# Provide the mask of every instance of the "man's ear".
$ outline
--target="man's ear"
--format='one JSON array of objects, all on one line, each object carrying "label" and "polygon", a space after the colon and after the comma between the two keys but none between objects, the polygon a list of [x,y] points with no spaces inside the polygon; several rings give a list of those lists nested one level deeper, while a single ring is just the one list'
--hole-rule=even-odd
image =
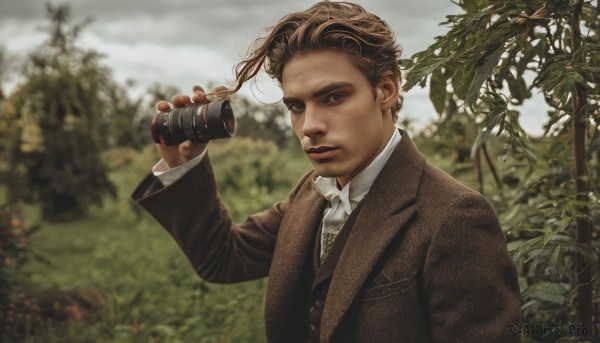
[{"label": "man's ear", "polygon": [[377,86],[377,92],[383,95],[381,105],[383,111],[390,109],[395,105],[398,99],[399,91],[399,85],[398,78],[391,71],[387,71],[382,74],[379,79]]}]

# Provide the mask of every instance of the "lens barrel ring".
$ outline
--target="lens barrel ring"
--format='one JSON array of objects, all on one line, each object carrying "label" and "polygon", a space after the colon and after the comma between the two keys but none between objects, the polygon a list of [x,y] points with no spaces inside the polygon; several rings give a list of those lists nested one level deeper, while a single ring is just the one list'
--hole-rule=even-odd
[{"label": "lens barrel ring", "polygon": [[193,120],[194,113],[197,112],[200,105],[196,105],[188,106],[180,109],[181,111],[180,115],[181,121],[181,126],[183,130],[183,134],[185,138],[194,141],[195,139]]}]

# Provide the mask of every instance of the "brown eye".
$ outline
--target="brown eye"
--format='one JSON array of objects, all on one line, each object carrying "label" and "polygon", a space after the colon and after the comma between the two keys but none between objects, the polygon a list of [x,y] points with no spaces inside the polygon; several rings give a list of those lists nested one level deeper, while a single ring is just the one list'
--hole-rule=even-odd
[{"label": "brown eye", "polygon": [[291,103],[291,104],[287,106],[290,111],[295,114],[299,114],[303,112],[305,107],[304,104],[300,103]]},{"label": "brown eye", "polygon": [[334,104],[339,102],[343,100],[346,96],[345,94],[341,93],[333,93],[326,98],[326,103],[330,104]]}]

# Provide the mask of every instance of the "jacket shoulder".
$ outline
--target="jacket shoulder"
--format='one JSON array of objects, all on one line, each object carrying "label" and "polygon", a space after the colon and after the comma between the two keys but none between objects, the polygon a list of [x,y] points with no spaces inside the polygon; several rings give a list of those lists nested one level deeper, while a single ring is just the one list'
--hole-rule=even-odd
[{"label": "jacket shoulder", "polygon": [[491,206],[486,198],[476,190],[460,182],[439,168],[427,162],[424,168],[421,184],[418,194],[417,199],[429,199],[428,203],[443,208],[455,203],[457,199],[463,199],[468,198],[478,202],[484,203]]}]

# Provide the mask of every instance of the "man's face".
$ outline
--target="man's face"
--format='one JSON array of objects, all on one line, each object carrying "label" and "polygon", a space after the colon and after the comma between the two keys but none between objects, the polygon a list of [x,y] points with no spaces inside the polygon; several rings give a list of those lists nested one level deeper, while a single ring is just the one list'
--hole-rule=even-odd
[{"label": "man's face", "polygon": [[362,72],[351,62],[350,57],[342,52],[324,50],[304,53],[296,56],[286,63],[283,69],[281,83],[284,94],[283,101],[290,111],[291,123],[295,133],[318,174],[324,177],[336,177],[341,186],[349,182],[368,165],[383,150],[395,128],[391,116],[390,106],[396,101],[383,100],[389,97],[394,84],[394,76],[387,75],[374,90]]}]

